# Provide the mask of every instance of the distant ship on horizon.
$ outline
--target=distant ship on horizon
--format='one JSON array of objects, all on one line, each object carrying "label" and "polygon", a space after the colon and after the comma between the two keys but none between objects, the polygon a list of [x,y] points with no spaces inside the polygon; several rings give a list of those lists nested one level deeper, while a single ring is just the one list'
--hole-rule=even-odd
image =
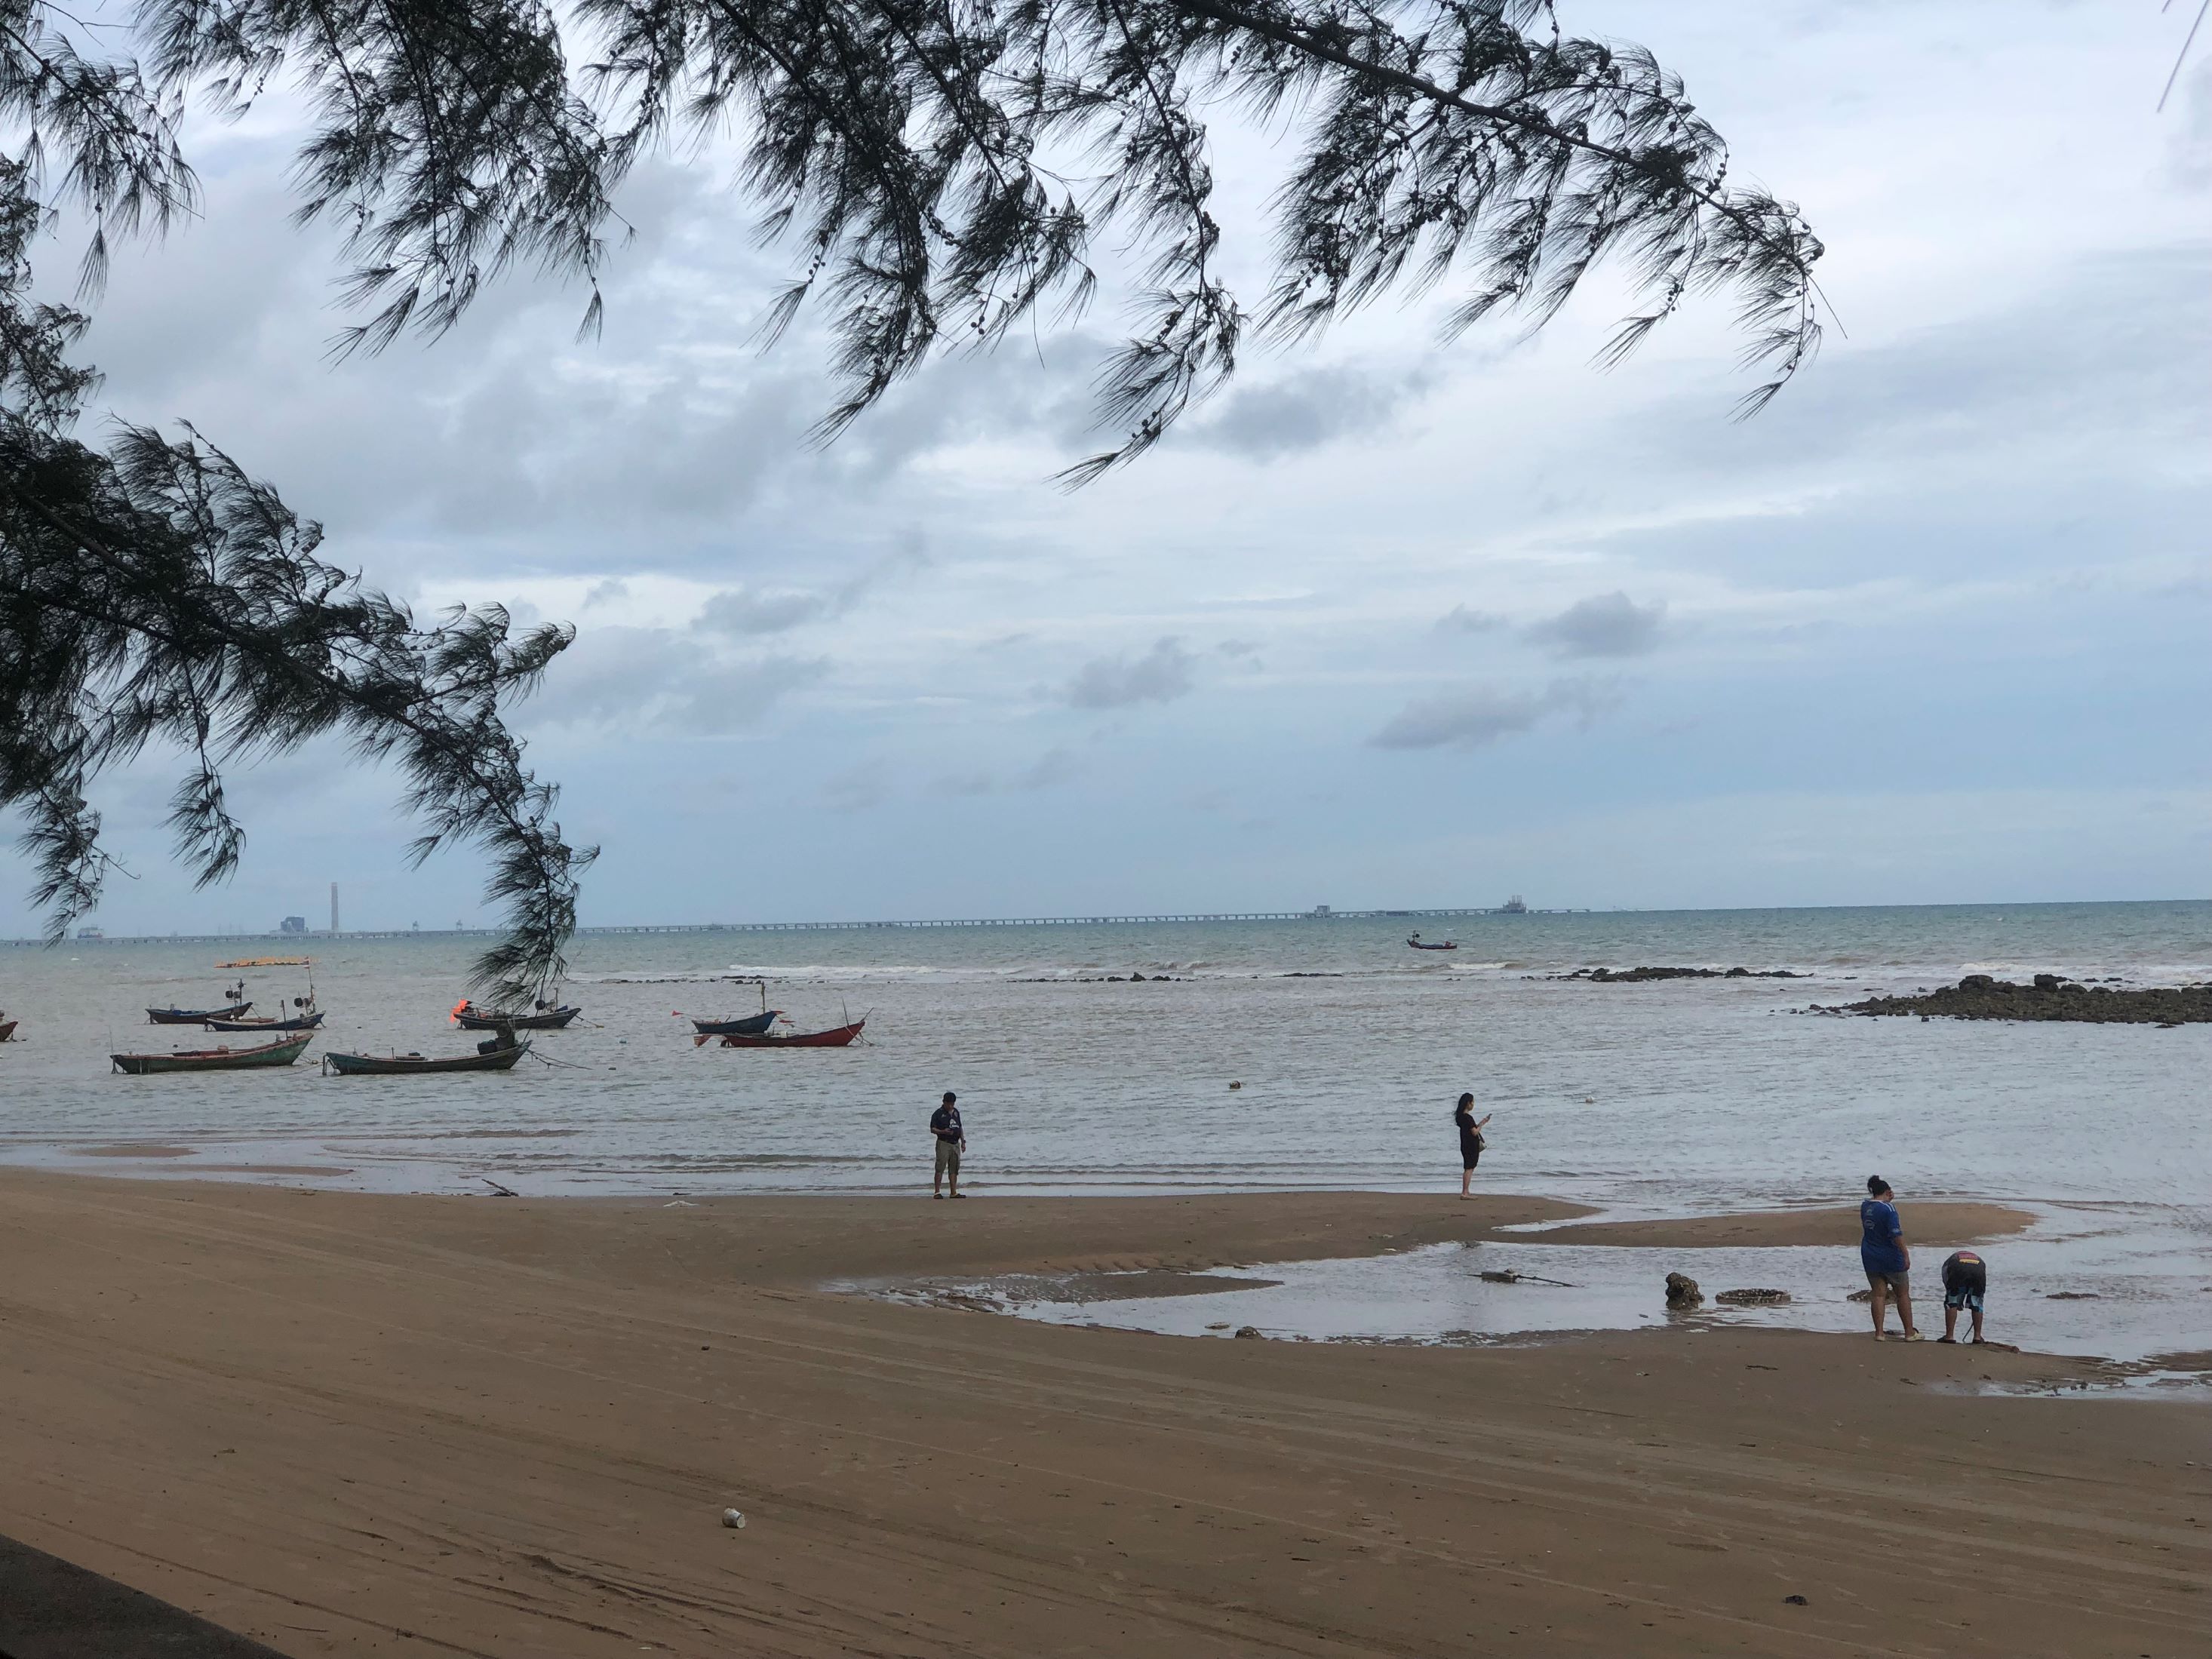
[{"label": "distant ship on horizon", "polygon": [[1524,915],[1529,912],[1522,896],[1515,893],[1499,908],[1499,914],[1510,915]]}]

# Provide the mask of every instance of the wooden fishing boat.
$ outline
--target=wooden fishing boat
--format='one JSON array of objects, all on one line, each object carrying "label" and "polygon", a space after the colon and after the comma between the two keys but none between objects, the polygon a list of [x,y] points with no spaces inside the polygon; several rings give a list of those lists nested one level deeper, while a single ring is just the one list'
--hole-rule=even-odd
[{"label": "wooden fishing boat", "polygon": [[11,1041],[18,1023],[15,1020],[0,1019],[0,1043]]},{"label": "wooden fishing boat", "polygon": [[[721,1046],[734,1048],[821,1048],[848,1046],[861,1033],[866,1021],[865,1018],[848,1024],[824,1030],[781,1035],[767,1030],[755,1034],[730,1034],[720,1036]],[[695,1047],[713,1040],[708,1034],[702,1033],[695,1037]]]},{"label": "wooden fishing boat", "polygon": [[1436,944],[1424,943],[1417,932],[1406,940],[1408,946],[1416,950],[1444,951],[1455,951],[1458,947],[1455,942],[1448,941]]},{"label": "wooden fishing boat", "polygon": [[147,1008],[149,1023],[157,1024],[204,1024],[214,1019],[236,1019],[245,1015],[253,1005],[250,1000],[240,1000],[221,1008],[207,1009],[184,1009],[173,1006],[166,1009]]},{"label": "wooden fishing boat", "polygon": [[222,1032],[244,1032],[255,1031],[283,1032],[311,1030],[319,1026],[325,1016],[321,1011],[312,1011],[293,1016],[246,1018],[210,1018],[204,1022],[208,1030]]},{"label": "wooden fishing boat", "polygon": [[343,1076],[373,1075],[405,1075],[472,1072],[503,1072],[512,1069],[532,1046],[527,1041],[515,1041],[511,1030],[481,1045],[473,1054],[439,1057],[412,1054],[380,1056],[328,1052],[322,1056],[325,1070]]},{"label": "wooden fishing boat", "polygon": [[580,1006],[568,1006],[539,1009],[527,1013],[510,1013],[477,1008],[465,1000],[450,1011],[453,1020],[464,1030],[492,1030],[506,1025],[517,1030],[556,1030],[565,1028],[582,1012]]},{"label": "wooden fishing boat", "polygon": [[228,1047],[158,1054],[114,1054],[110,1056],[116,1070],[134,1075],[290,1066],[313,1040],[311,1033],[285,1037],[261,1047],[234,1049]]},{"label": "wooden fishing boat", "polygon": [[781,1011],[770,1009],[756,1015],[730,1019],[713,1020],[692,1018],[696,1032],[703,1036],[755,1036],[768,1032],[777,1019],[781,1017]]}]

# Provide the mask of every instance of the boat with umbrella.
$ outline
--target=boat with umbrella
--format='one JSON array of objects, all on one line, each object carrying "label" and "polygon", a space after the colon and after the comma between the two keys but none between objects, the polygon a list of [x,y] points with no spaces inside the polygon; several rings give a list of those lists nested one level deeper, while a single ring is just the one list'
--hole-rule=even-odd
[{"label": "boat with umbrella", "polygon": [[264,1046],[237,1048],[223,1046],[201,1050],[185,1050],[161,1054],[112,1054],[113,1069],[130,1075],[144,1075],[283,1066],[291,1066],[313,1040],[312,1032],[284,1036]]}]

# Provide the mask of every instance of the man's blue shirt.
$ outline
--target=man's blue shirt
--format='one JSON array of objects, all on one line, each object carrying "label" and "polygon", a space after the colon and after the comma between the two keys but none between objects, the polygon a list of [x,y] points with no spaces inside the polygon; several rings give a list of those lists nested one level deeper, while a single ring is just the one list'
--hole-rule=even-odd
[{"label": "man's blue shirt", "polygon": [[1861,1249],[1863,1268],[1869,1273],[1901,1273],[1906,1271],[1906,1257],[1901,1243],[1902,1223],[1893,1204],[1870,1197],[1861,1203],[1863,1236]]}]

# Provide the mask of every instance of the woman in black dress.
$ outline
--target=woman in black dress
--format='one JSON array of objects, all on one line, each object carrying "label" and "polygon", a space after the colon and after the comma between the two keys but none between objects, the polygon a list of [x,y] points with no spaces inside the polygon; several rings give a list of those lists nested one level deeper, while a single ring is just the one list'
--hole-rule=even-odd
[{"label": "woman in black dress", "polygon": [[1463,1200],[1470,1197],[1471,1177],[1477,1166],[1485,1142],[1481,1131],[1494,1115],[1486,1115],[1479,1121],[1473,1116],[1474,1096],[1470,1091],[1461,1096],[1453,1114],[1458,1129],[1462,1165],[1462,1187],[1460,1195]]}]

